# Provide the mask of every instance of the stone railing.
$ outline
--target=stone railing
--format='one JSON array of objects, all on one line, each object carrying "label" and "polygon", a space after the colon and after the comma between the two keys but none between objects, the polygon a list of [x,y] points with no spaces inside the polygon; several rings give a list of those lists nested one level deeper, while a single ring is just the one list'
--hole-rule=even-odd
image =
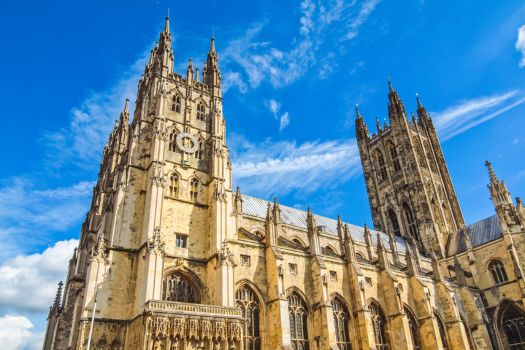
[{"label": "stone railing", "polygon": [[187,303],[167,301],[151,300],[145,303],[144,307],[146,311],[157,312],[169,314],[189,315],[210,317],[233,318],[242,318],[242,314],[240,309],[232,307],[227,307],[211,305]]}]

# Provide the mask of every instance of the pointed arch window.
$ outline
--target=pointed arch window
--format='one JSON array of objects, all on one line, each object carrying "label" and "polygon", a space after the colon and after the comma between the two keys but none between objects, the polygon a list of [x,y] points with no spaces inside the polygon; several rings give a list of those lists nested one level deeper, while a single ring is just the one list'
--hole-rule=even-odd
[{"label": "pointed arch window", "polygon": [[181,97],[179,94],[175,94],[172,99],[172,111],[179,113],[181,112]]},{"label": "pointed arch window", "polygon": [[405,312],[407,316],[410,333],[413,346],[413,350],[417,350],[421,349],[421,344],[419,334],[419,326],[415,316],[406,306],[405,308]]},{"label": "pointed arch window", "polygon": [[172,273],[165,277],[163,283],[163,300],[180,302],[191,303],[200,303],[200,298],[197,289],[190,279],[184,274],[179,271]]},{"label": "pointed arch window", "polygon": [[292,347],[293,350],[309,350],[308,334],[307,327],[307,318],[308,316],[306,304],[299,294],[293,291],[288,298],[289,306],[289,312],[290,332]]},{"label": "pointed arch window", "polygon": [[204,145],[202,140],[199,140],[198,144],[198,148],[195,154],[196,159],[201,160],[203,159],[204,149]]},{"label": "pointed arch window", "polygon": [[244,320],[244,350],[261,350],[260,323],[260,303],[258,297],[250,287],[244,285],[236,292],[236,305],[241,309]]},{"label": "pointed arch window", "polygon": [[444,350],[448,350],[449,348],[447,337],[447,334],[445,325],[440,315],[435,312],[434,311],[434,315],[437,321],[438,325],[439,334],[442,342],[443,348]]},{"label": "pointed arch window", "polygon": [[197,106],[197,120],[204,121],[205,121],[205,106],[203,102],[199,102]]},{"label": "pointed arch window", "polygon": [[349,334],[348,326],[349,320],[349,313],[347,308],[345,304],[339,297],[335,297],[332,302],[333,313],[335,325],[337,343],[340,350],[352,350]]},{"label": "pointed arch window", "polygon": [[193,178],[190,183],[190,199],[195,200],[197,200],[198,195],[198,191],[199,183],[197,179]]},{"label": "pointed arch window", "polygon": [[373,328],[376,348],[378,350],[389,350],[389,345],[386,332],[387,322],[384,314],[380,306],[373,302],[369,306]]},{"label": "pointed arch window", "polygon": [[525,349],[525,313],[513,304],[509,303],[504,306],[500,323],[499,327],[503,332],[509,349],[514,350],[518,350]]},{"label": "pointed arch window", "polygon": [[413,212],[411,208],[407,202],[403,203],[403,210],[405,218],[408,228],[410,234],[417,242],[421,243],[421,237],[420,237],[418,229],[416,220]]},{"label": "pointed arch window", "polygon": [[173,173],[170,175],[169,182],[169,193],[170,197],[175,198],[178,196],[179,186],[179,178],[177,174]]},{"label": "pointed arch window", "polygon": [[390,219],[391,228],[393,231],[394,235],[399,236],[401,235],[400,228],[396,213],[395,213],[393,209],[389,209],[388,213],[389,221]]},{"label": "pointed arch window", "polygon": [[505,269],[504,264],[501,260],[497,259],[493,259],[489,264],[489,269],[491,272],[495,283],[498,284],[508,281],[508,278]]},{"label": "pointed arch window", "polygon": [[383,154],[380,150],[377,150],[376,152],[376,156],[379,174],[380,180],[382,181],[387,179],[387,174],[386,165]]},{"label": "pointed arch window", "polygon": [[168,150],[172,152],[175,152],[176,150],[176,135],[175,131],[172,131],[169,135],[168,146]]},{"label": "pointed arch window", "polygon": [[391,141],[389,144],[389,150],[391,158],[392,159],[394,172],[397,172],[401,170],[401,168],[398,155],[397,150],[395,146]]}]

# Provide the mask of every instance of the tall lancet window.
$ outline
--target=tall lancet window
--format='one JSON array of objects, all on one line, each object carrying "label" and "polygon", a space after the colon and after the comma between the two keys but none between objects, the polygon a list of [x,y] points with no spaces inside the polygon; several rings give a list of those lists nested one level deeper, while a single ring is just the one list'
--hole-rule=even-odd
[{"label": "tall lancet window", "polygon": [[290,337],[291,337],[292,349],[295,350],[309,350],[308,334],[307,327],[307,322],[308,314],[306,304],[299,294],[294,292],[288,297],[289,307]]},{"label": "tall lancet window", "polygon": [[407,202],[403,203],[403,210],[405,218],[409,231],[410,235],[418,242],[421,243],[421,237],[420,237],[415,217],[412,210],[410,206],[409,206]]},{"label": "tall lancet window", "polygon": [[244,284],[236,293],[236,303],[237,307],[241,308],[243,316],[245,322],[244,327],[244,350],[261,350],[260,325],[260,303],[258,298],[252,289]]},{"label": "tall lancet window", "polygon": [[419,334],[419,328],[418,323],[414,314],[409,309],[405,307],[405,312],[407,316],[410,332],[412,342],[413,346],[413,350],[417,350],[421,349],[421,344]]},{"label": "tall lancet window", "polygon": [[376,157],[379,175],[380,180],[386,180],[387,178],[387,173],[385,160],[383,154],[380,150],[377,150],[376,153]]},{"label": "tall lancet window", "polygon": [[179,186],[179,178],[177,174],[173,173],[172,173],[169,178],[169,193],[170,197],[175,198],[178,196]]},{"label": "tall lancet window", "polygon": [[190,183],[190,199],[195,200],[197,200],[198,195],[198,191],[199,183],[197,179],[193,178]]},{"label": "tall lancet window", "polygon": [[333,310],[337,342],[340,350],[350,350],[352,349],[348,331],[349,313],[347,308],[343,301],[337,297],[335,297],[332,302],[332,306]]},{"label": "tall lancet window", "polygon": [[195,153],[195,158],[199,160],[201,160],[203,159],[204,149],[204,144],[202,140],[199,140],[198,144],[198,148],[196,152]]},{"label": "tall lancet window", "polygon": [[440,315],[435,312],[434,311],[434,315],[438,324],[438,328],[443,347],[444,350],[448,350],[449,348],[446,327]]},{"label": "tall lancet window", "polygon": [[181,97],[179,94],[175,94],[172,99],[172,111],[177,112],[175,113],[180,113],[181,111]]},{"label": "tall lancet window", "polygon": [[383,312],[380,307],[373,301],[369,306],[373,327],[375,343],[375,349],[380,350],[388,350],[389,346],[386,332],[387,322]]},{"label": "tall lancet window", "polygon": [[169,135],[168,146],[168,150],[172,152],[175,152],[176,150],[176,135],[175,131],[172,131]]},{"label": "tall lancet window", "polygon": [[204,103],[200,102],[199,102],[197,106],[197,120],[204,121],[205,121],[205,107]]},{"label": "tall lancet window", "polygon": [[400,236],[400,228],[396,213],[395,213],[393,209],[389,209],[388,212],[388,216],[390,221],[391,227],[395,236]]},{"label": "tall lancet window", "polygon": [[394,172],[397,172],[401,170],[401,168],[398,155],[397,150],[395,146],[391,141],[389,144],[389,148],[391,159],[392,159]]}]

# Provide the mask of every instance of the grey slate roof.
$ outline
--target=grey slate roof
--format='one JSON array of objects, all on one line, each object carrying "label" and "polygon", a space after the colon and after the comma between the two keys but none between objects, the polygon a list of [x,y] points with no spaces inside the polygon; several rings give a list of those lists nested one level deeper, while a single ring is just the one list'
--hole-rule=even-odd
[{"label": "grey slate roof", "polygon": [[[466,227],[466,229],[473,247],[476,247],[502,237],[502,233],[500,229],[499,222],[496,214],[476,222]],[[448,254],[449,256],[463,252],[467,250],[466,242],[463,235],[459,232],[457,232],[450,243],[448,250]]]},{"label": "grey slate roof", "polygon": [[[307,230],[307,225],[306,220],[308,212],[291,207],[285,206],[280,204],[281,214],[281,218],[284,224],[292,226],[300,229]],[[241,194],[243,202],[243,214],[260,218],[264,220],[266,216],[268,201],[247,195]],[[313,214],[317,226],[324,226],[323,232],[334,236],[338,236],[337,229],[337,220],[314,214]],[[362,227],[347,223],[351,235],[354,241],[358,242],[365,243],[364,234],[364,228]],[[370,229],[373,246],[377,245],[377,234],[379,234],[385,247],[389,249],[389,238],[387,234]],[[405,242],[401,237],[395,237],[397,243],[398,251],[403,253],[406,249]]]}]

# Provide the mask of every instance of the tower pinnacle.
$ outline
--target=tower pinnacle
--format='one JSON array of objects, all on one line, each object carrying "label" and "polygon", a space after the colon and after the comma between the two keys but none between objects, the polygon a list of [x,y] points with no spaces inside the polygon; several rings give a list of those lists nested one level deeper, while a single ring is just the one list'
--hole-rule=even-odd
[{"label": "tower pinnacle", "polygon": [[491,163],[487,160],[485,162],[485,166],[487,167],[491,184],[495,184],[499,182],[499,180],[496,175],[492,167]]}]

